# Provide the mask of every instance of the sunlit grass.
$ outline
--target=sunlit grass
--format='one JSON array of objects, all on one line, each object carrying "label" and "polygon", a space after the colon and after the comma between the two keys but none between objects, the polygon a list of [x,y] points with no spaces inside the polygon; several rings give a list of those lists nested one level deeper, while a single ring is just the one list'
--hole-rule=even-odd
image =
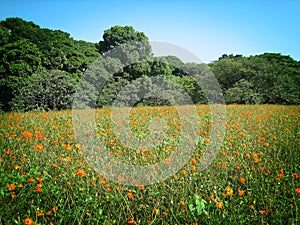
[{"label": "sunlit grass", "polygon": [[[206,170],[199,170],[198,164],[202,159],[202,154],[206,146],[210,144],[209,136],[210,130],[210,111],[208,106],[201,105],[197,107],[200,121],[197,132],[199,136],[198,145],[188,163],[175,174],[164,181],[149,186],[139,185],[130,187],[112,181],[108,178],[96,172],[90,164],[85,161],[84,155],[87,150],[75,140],[72,119],[72,111],[47,112],[9,113],[1,115],[0,126],[0,224],[151,224],[300,224],[299,208],[300,204],[300,160],[299,137],[300,119],[299,106],[286,106],[264,105],[259,106],[235,105],[226,106],[227,117],[225,138],[217,156]],[[153,142],[161,143],[153,149],[141,148],[133,150],[124,145],[114,132],[109,109],[98,109],[96,115],[97,137],[114,158],[135,165],[149,165],[166,159],[176,148],[181,132],[181,121],[174,107],[138,107],[132,109],[129,116],[129,125],[135,138],[148,139],[151,121],[158,119],[166,120],[164,129]]]}]

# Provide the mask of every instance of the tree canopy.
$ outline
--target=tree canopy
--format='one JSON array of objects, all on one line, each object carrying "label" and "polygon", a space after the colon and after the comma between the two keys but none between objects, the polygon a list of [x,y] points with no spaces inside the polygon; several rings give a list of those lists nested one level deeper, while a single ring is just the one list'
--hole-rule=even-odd
[{"label": "tree canopy", "polygon": [[[205,74],[209,71],[214,74],[218,81],[225,99],[226,103],[251,104],[300,104],[300,63],[289,56],[278,53],[267,53],[246,57],[242,55],[223,54],[219,59],[208,64],[184,63],[175,56],[152,57],[151,48],[148,38],[143,32],[137,31],[131,26],[114,26],[104,31],[102,38],[97,44],[80,40],[74,40],[67,32],[45,28],[19,18],[8,18],[0,22],[0,107],[4,110],[32,110],[36,109],[55,110],[71,108],[74,91],[79,84],[83,76],[89,75],[89,82],[83,84],[84,90],[91,90],[90,96],[86,96],[86,103],[95,100],[96,107],[103,107],[111,105],[122,89],[124,94],[119,100],[125,102],[140,101],[135,104],[158,105],[170,104],[167,99],[175,99],[179,102],[185,102],[186,96],[182,95],[179,90],[184,90],[195,104],[202,104],[207,103],[206,95],[213,95],[213,92],[204,92],[195,79],[208,79]],[[165,98],[150,97],[160,90],[162,83],[166,87]],[[141,100],[141,96],[145,98]]]}]

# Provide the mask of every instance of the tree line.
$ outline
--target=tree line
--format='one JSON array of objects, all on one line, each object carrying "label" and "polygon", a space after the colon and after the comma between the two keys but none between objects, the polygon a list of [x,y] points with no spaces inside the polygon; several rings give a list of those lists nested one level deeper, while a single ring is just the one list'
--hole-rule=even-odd
[{"label": "tree line", "polygon": [[[188,103],[187,96],[195,104],[204,104],[208,102],[207,95],[214,95],[203,91],[194,76],[205,80],[208,71],[212,72],[220,84],[221,91],[227,104],[300,104],[300,63],[291,57],[277,53],[267,53],[247,57],[240,55],[229,55],[225,54],[217,60],[207,64],[185,63],[175,56],[154,57],[151,53],[151,46],[147,36],[142,32],[137,31],[131,26],[114,26],[104,31],[102,40],[97,43],[92,43],[80,40],[75,40],[66,32],[44,28],[20,18],[8,18],[0,22],[0,109],[5,110],[27,111],[32,110],[57,110],[71,108],[78,85],[82,86],[86,92],[84,102],[88,103],[92,101],[96,107],[104,107],[112,105],[118,99],[119,103],[134,105],[165,105],[172,104],[171,98],[183,104]],[[88,73],[88,79],[82,84],[82,78]],[[163,85],[166,90],[160,90]],[[177,90],[183,90],[186,95]],[[123,90],[120,97],[119,90]],[[166,96],[159,96],[158,92]]]}]

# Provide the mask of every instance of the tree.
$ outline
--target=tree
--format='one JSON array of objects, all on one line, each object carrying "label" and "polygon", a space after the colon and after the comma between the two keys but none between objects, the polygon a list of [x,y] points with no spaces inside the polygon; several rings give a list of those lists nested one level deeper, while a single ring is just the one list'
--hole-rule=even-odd
[{"label": "tree", "polygon": [[261,103],[262,99],[260,95],[259,94],[254,92],[252,88],[253,88],[253,84],[252,84],[248,81],[244,79],[242,79],[235,83],[234,87],[227,90],[226,90],[224,98],[225,98],[225,102],[228,104],[236,103],[239,104],[257,104]]},{"label": "tree", "polygon": [[99,52],[103,55],[110,54],[110,57],[119,58],[121,62],[125,65],[131,64],[147,58],[150,56],[151,48],[147,36],[142,32],[135,31],[132,26],[126,26],[122,27],[117,25],[112,27],[109,29],[104,31],[103,37],[103,41],[99,41]]},{"label": "tree", "polygon": [[71,108],[73,100],[73,96],[75,92],[77,83],[76,79],[72,78],[67,72],[57,70],[53,70],[49,71],[44,70],[35,73],[25,82],[23,87],[19,91],[12,101],[11,104],[13,110],[22,111],[37,110],[55,110],[66,109]]},{"label": "tree", "polygon": [[41,54],[39,50],[36,45],[25,39],[22,39],[15,42],[6,44],[0,48],[0,102],[2,102],[4,110],[9,110],[9,104],[10,100],[14,97],[15,92],[22,87],[25,81],[36,71],[41,68]]}]

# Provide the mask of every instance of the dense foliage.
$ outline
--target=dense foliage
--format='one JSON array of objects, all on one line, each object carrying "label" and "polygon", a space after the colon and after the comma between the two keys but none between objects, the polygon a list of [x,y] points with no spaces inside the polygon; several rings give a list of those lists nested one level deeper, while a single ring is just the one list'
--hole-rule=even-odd
[{"label": "dense foliage", "polygon": [[[141,90],[135,90],[137,86],[143,86],[142,81],[147,83],[145,91],[152,93],[158,88],[148,80],[151,76],[161,80],[167,80],[183,89],[191,98],[194,103],[198,104],[207,102],[205,95],[191,74],[203,77],[208,70],[212,71],[220,84],[226,103],[253,104],[300,104],[300,63],[289,56],[282,55],[278,53],[265,53],[261,55],[246,57],[239,55],[224,55],[217,60],[209,64],[184,63],[175,56],[155,57],[151,56],[151,48],[147,36],[142,32],[136,31],[130,26],[115,26],[104,31],[103,38],[99,43],[93,43],[75,40],[66,32],[41,28],[37,25],[19,18],[8,18],[0,22],[0,107],[5,110],[27,110],[40,109],[47,110],[52,109],[57,110],[71,107],[74,90],[80,79],[96,59],[101,63],[100,68],[94,68],[98,73],[93,74],[93,87],[86,87],[90,90],[95,89],[92,95],[96,94],[96,106],[101,107],[111,105],[121,89],[128,85],[132,85],[132,100],[136,100],[135,104],[158,105],[171,104],[167,100],[149,97],[144,99],[137,98]],[[42,76],[52,84],[43,91],[35,85]],[[57,71],[62,71],[61,75],[65,77],[64,82],[56,82]],[[49,99],[38,102],[38,90],[42,96],[45,91]],[[52,103],[59,90],[63,90],[59,95],[63,102]],[[173,92],[175,98],[179,97]],[[103,76],[108,78],[103,80]],[[117,47],[118,51],[114,51]]]}]

